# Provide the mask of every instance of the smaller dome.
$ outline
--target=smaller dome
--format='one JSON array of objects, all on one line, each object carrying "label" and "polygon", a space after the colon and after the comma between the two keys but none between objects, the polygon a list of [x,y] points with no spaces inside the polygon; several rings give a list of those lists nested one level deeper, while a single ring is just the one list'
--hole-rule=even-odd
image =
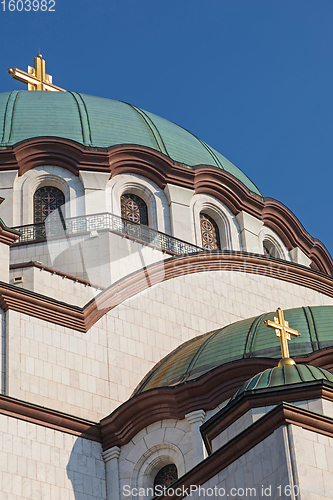
[{"label": "smaller dome", "polygon": [[259,390],[279,388],[283,386],[312,382],[320,380],[328,381],[333,383],[333,374],[327,370],[319,367],[308,365],[289,365],[271,368],[259,373],[244,383],[231,399],[229,403],[237,399],[245,393],[250,393]]},{"label": "smaller dome", "polygon": [[[190,340],[181,345],[155,365],[135,389],[133,396],[160,387],[175,387],[181,384],[192,382],[212,371],[233,362],[249,358],[274,359],[277,363],[281,356],[281,350],[279,342],[271,329],[266,327],[264,323],[265,320],[274,320],[275,311],[252,318],[244,319]],[[313,306],[295,308],[284,311],[284,316],[291,326],[301,333],[301,337],[291,341],[289,347],[291,357],[296,358],[309,355],[320,350],[333,347],[332,323],[333,319],[333,306]]]}]

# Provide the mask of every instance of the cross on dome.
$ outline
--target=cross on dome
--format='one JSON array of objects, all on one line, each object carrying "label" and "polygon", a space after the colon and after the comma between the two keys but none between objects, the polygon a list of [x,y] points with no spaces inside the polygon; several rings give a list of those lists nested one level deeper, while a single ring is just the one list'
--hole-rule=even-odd
[{"label": "cross on dome", "polygon": [[280,339],[280,344],[281,348],[282,358],[279,362],[278,366],[291,365],[295,364],[295,361],[289,357],[288,340],[291,340],[291,335],[296,337],[301,336],[299,332],[289,327],[289,323],[284,319],[284,315],[282,310],[279,307],[276,312],[277,312],[278,317],[274,317],[274,321],[267,320],[263,322],[267,326],[274,329],[276,334]]},{"label": "cross on dome", "polygon": [[10,74],[13,74],[13,78],[19,81],[28,85],[28,90],[33,91],[39,90],[46,91],[57,91],[65,92],[67,91],[57,86],[52,83],[52,76],[45,73],[45,60],[43,59],[41,54],[38,54],[34,60],[34,67],[28,66],[28,72],[23,71],[16,68],[12,69],[10,68],[6,71]]}]

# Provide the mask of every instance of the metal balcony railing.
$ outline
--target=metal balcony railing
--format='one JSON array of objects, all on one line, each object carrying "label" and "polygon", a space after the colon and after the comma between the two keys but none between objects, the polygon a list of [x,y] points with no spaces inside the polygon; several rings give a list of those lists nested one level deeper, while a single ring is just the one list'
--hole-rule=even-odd
[{"label": "metal balcony railing", "polygon": [[78,235],[83,233],[104,230],[110,230],[115,233],[121,234],[172,253],[179,255],[184,255],[204,251],[204,249],[173,237],[153,229],[147,226],[135,223],[110,213],[100,213],[90,215],[75,217],[64,219],[60,213],[60,217],[52,221],[48,220],[44,223],[31,224],[22,226],[18,226],[13,228],[21,233],[19,238],[13,245],[42,241],[48,239],[60,238]]}]

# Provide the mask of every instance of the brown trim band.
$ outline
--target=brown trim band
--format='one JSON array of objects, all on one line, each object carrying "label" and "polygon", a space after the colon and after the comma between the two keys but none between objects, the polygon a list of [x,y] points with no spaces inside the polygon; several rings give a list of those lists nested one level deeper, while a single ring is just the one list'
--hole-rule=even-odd
[{"label": "brown trim band", "polygon": [[19,263],[15,264],[11,264],[9,268],[11,271],[14,270],[27,268],[34,267],[48,272],[73,281],[88,286],[105,291],[105,287],[99,285],[93,284],[88,281],[60,271],[44,265],[37,261],[30,261],[28,262]]},{"label": "brown trim band", "polygon": [[[269,436],[277,429],[284,425],[290,424],[295,425],[326,436],[333,437],[333,419],[318,414],[283,403],[282,403],[238,435],[171,485],[169,492],[158,497],[161,500],[178,500],[187,496],[183,491],[190,488],[191,485],[201,486],[253,448]],[[173,489],[175,494],[171,494]]]},{"label": "brown trim band", "polygon": [[227,251],[223,252],[204,252],[185,256],[173,257],[147,267],[144,273],[140,270],[133,273],[110,286],[82,308],[64,303],[47,297],[0,281],[0,307],[5,310],[11,309],[47,321],[83,332],[87,332],[102,316],[119,304],[152,286],[158,283],[181,276],[200,272],[217,271],[230,271],[261,275],[270,277],[309,288],[333,298],[333,277],[306,267],[293,263],[251,254]]},{"label": "brown trim band", "polygon": [[94,441],[101,442],[100,428],[98,423],[92,422],[60,412],[2,395],[0,395],[0,414],[7,415],[11,417],[26,421],[62,432],[71,434]]},{"label": "brown trim band", "polygon": [[[200,378],[189,383],[185,383],[178,386],[153,389],[132,398],[119,407],[110,415],[101,421],[101,433],[103,440],[103,446],[105,450],[113,446],[122,446],[126,444],[139,432],[145,427],[159,420],[174,418],[180,420],[184,419],[185,415],[200,408],[206,411],[216,408],[219,404],[228,399],[239,389],[244,382],[261,371],[276,366],[276,359],[250,358],[229,363],[213,370]],[[278,404],[283,398],[287,401],[294,401],[308,399],[310,395],[309,389],[299,389],[285,387],[282,398],[280,391],[265,395],[265,402],[258,400],[260,406],[266,406],[266,404]],[[333,348],[317,352],[305,357],[295,359],[297,363],[305,363],[327,368],[333,364]],[[324,397],[333,400],[333,396],[329,390],[323,390],[318,387],[311,388],[311,394],[315,397]]]},{"label": "brown trim band", "polygon": [[[2,220],[1,218],[0,221],[0,243],[3,243],[9,246],[13,244],[19,237],[20,235],[18,232],[7,227]],[[3,200],[3,198],[1,198],[0,205]]]},{"label": "brown trim band", "polygon": [[333,274],[333,261],[325,246],[318,240],[311,237],[291,211],[278,201],[261,197],[252,192],[236,178],[227,172],[215,167],[204,165],[189,168],[150,148],[134,145],[126,145],[97,150],[92,150],[72,141],[56,138],[39,138],[22,142],[13,147],[0,151],[0,170],[18,170],[20,176],[29,170],[47,163],[65,168],[77,176],[81,170],[100,172],[109,172],[111,177],[123,173],[132,173],[144,176],[153,181],[162,189],[169,183],[195,190],[196,193],[210,194],[224,203],[231,211],[235,215],[243,210],[260,219],[280,236],[289,250],[297,246],[311,259],[315,268],[328,274]]},{"label": "brown trim band", "polygon": [[0,281],[0,306],[4,311],[13,310],[49,322],[83,332],[87,332],[85,325],[83,313],[81,307],[66,304],[43,295],[38,294]]},{"label": "brown trim band", "polygon": [[316,399],[325,399],[333,402],[333,386],[322,380],[310,382],[295,384],[294,385],[277,387],[273,389],[258,390],[244,394],[239,400],[236,400],[221,410],[215,415],[201,426],[201,432],[205,441],[206,447],[210,454],[212,453],[212,442],[215,438],[252,408],[255,408],[279,404],[281,401],[290,403]]}]

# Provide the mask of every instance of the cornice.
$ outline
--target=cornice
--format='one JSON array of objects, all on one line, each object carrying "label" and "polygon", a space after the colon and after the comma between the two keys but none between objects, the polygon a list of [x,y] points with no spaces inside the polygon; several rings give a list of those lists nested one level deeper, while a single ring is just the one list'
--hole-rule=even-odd
[{"label": "cornice", "polygon": [[94,284],[89,281],[76,277],[67,273],[62,272],[50,267],[43,264],[37,261],[28,261],[30,262],[25,262],[13,264],[9,266],[10,271],[14,270],[27,268],[34,267],[48,272],[53,275],[56,275],[84,285],[98,289],[103,290],[106,288],[100,285]]},{"label": "cornice", "polygon": [[210,419],[202,425],[200,429],[203,436],[206,447],[209,453],[212,453],[212,441],[215,438],[252,408],[256,408],[280,404],[282,401],[291,403],[299,401],[303,401],[317,399],[325,399],[333,402],[333,385],[324,380],[316,380],[318,381],[305,382],[267,389],[248,391],[239,398],[230,403]]},{"label": "cornice", "polygon": [[78,143],[60,138],[45,137],[21,142],[11,148],[0,150],[0,171],[16,169],[20,175],[35,167],[50,164],[62,167],[77,175],[82,170],[109,172],[110,178],[122,173],[131,173],[144,176],[155,182],[162,190],[169,183],[193,190],[197,193],[210,194],[224,203],[235,216],[243,210],[260,219],[279,235],[288,249],[298,247],[312,260],[314,268],[332,275],[333,271],[333,262],[331,257],[323,244],[309,235],[293,213],[282,204],[269,198],[262,198],[249,190],[237,179],[227,172],[215,167],[204,165],[189,167],[171,160],[168,156],[149,148],[135,145],[121,145],[103,149],[86,148]]},{"label": "cornice", "polygon": [[[145,413],[138,397],[130,399],[110,416],[97,423],[51,409],[0,394],[0,414],[5,415],[58,431],[63,432],[94,441],[101,442],[104,452],[111,449],[118,449],[129,441],[137,432],[151,423],[150,413],[156,416],[154,421],[169,418],[184,419],[187,406],[177,409],[176,405],[181,406],[181,398],[184,394],[179,394],[179,401],[174,403],[175,407],[173,412],[167,412],[166,408],[171,409],[169,395],[173,389],[159,391],[161,400],[152,405],[156,396],[156,391],[151,391]],[[303,387],[287,389],[287,387],[276,396],[268,394],[257,397],[247,398],[249,401],[239,401],[228,410],[226,408],[200,427],[205,441],[208,445],[214,437],[252,407],[274,404],[280,405],[268,414],[273,416],[278,407],[285,406],[297,414],[287,423],[294,423],[308,429],[327,435],[333,435],[333,420],[295,407],[290,407],[284,403],[288,401],[296,401],[321,397],[333,401],[332,387],[325,387],[325,384],[305,388],[303,383]],[[127,435],[127,439],[119,439],[119,433],[113,428],[119,417],[119,410],[123,412],[123,416],[129,430],[132,424],[134,429]],[[267,414],[260,419],[264,429],[266,429]],[[258,424],[254,424],[241,434],[252,433],[251,429]],[[197,408],[201,404],[194,399],[191,404]],[[139,428],[137,414],[141,412],[141,424]],[[290,414],[284,412],[284,415],[290,419]],[[113,426],[109,424],[113,416]],[[282,396],[285,400],[280,404]],[[273,432],[277,426],[270,430]],[[222,420],[221,413],[224,412]],[[269,419],[268,423],[267,432],[269,427]],[[191,394],[192,399],[195,394]],[[239,435],[234,439],[239,439]],[[215,456],[216,452],[211,456]]]},{"label": "cornice", "polygon": [[74,435],[91,440],[101,442],[99,423],[92,422],[60,412],[6,396],[0,394],[0,414],[5,415],[56,430]]},{"label": "cornice", "polygon": [[86,330],[82,308],[75,306],[66,304],[43,295],[35,293],[0,281],[0,307],[5,311],[12,310],[56,324],[86,333]]},{"label": "cornice", "polygon": [[[185,418],[185,415],[200,408],[206,412],[215,408],[222,402],[227,400],[250,378],[260,372],[276,366],[277,360],[266,358],[248,358],[229,363],[215,369],[196,380],[173,387],[162,387],[144,392],[130,399],[118,408],[111,415],[100,421],[103,446],[105,450],[113,446],[122,446],[126,444],[139,432],[145,427],[157,421],[173,418],[181,420]],[[303,388],[290,388],[286,387],[283,391],[273,392],[262,397],[252,400],[253,405],[262,406],[278,403],[282,400],[289,401],[296,401],[320,397],[333,400],[333,393],[331,389],[325,390],[312,386],[312,392],[305,390],[303,384]],[[316,352],[308,356],[300,358],[295,358],[296,362],[310,364],[328,369],[333,364],[333,348],[322,351]]]},{"label": "cornice", "polygon": [[221,251],[214,251],[174,257],[148,266],[144,273],[139,270],[118,281],[103,291],[82,308],[61,302],[43,295],[32,292],[0,281],[0,307],[5,311],[9,309],[36,317],[40,319],[83,332],[87,332],[102,316],[124,301],[158,283],[182,276],[200,272],[217,271],[230,271],[261,275],[270,277],[309,288],[333,298],[333,278],[328,275],[294,263],[241,252]]},{"label": "cornice", "polygon": [[[13,244],[19,237],[20,233],[7,227],[2,220],[1,218],[0,220],[0,243],[3,243],[9,246]],[[0,202],[0,204],[3,200],[3,199],[2,197]]]},{"label": "cornice", "polygon": [[202,485],[256,446],[283,425],[292,424],[326,436],[333,437],[333,419],[299,408],[283,403],[282,403],[238,435],[171,485],[169,491],[167,489],[165,494],[158,497],[161,500],[178,500],[187,496],[186,489],[190,489],[191,485]]}]

